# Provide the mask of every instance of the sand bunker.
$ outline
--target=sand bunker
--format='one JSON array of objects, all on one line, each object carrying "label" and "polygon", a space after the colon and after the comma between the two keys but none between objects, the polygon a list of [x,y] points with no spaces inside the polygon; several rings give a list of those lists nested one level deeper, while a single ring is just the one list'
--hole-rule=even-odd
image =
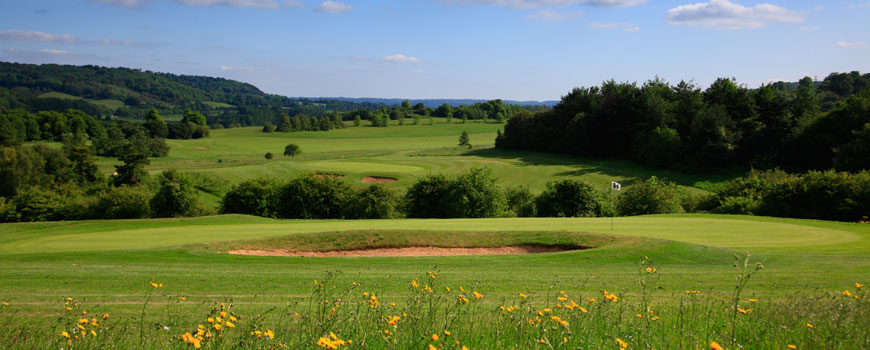
[{"label": "sand bunker", "polygon": [[548,253],[572,250],[560,247],[542,246],[509,246],[505,247],[477,248],[451,248],[429,247],[386,248],[317,252],[301,252],[286,250],[237,250],[229,251],[228,254],[243,255],[268,256],[307,257],[416,257],[441,256],[486,255],[502,255]]},{"label": "sand bunker", "polygon": [[397,179],[393,178],[385,177],[369,176],[362,179],[363,184],[364,183],[390,183],[397,182]]}]

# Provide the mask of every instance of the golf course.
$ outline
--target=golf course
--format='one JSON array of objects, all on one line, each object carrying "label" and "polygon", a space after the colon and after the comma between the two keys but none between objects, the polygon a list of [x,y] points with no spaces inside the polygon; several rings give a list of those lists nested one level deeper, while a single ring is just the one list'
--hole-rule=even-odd
[{"label": "golf course", "polygon": [[[867,304],[861,287],[870,277],[870,224],[733,215],[693,214],[651,215],[634,217],[328,220],[285,220],[233,214],[185,218],[9,223],[0,225],[0,347],[36,348],[311,348],[487,349],[622,348],[616,338],[634,348],[703,348],[711,344],[752,344],[752,349],[811,348],[849,349],[870,347]],[[691,193],[705,193],[709,185],[726,179],[658,171],[620,161],[591,160],[529,152],[498,151],[491,147],[498,124],[449,124],[439,121],[434,125],[408,125],[386,128],[352,127],[327,132],[263,133],[257,128],[214,130],[208,139],[170,140],[170,156],[153,159],[147,171],[156,173],[169,168],[218,180],[224,190],[241,181],[262,177],[291,177],[305,173],[340,175],[342,180],[361,186],[363,177],[375,176],[397,179],[386,185],[399,191],[431,173],[458,173],[475,166],[490,168],[503,186],[525,185],[537,193],[553,178],[574,176],[605,189],[612,180],[628,184],[654,175],[669,178]],[[313,257],[279,256],[295,252],[361,251],[398,248],[443,249],[440,256]],[[450,248],[499,248],[544,247],[543,253],[495,255],[453,255]],[[264,152],[278,152],[291,141],[301,146],[301,156],[263,159]],[[468,130],[474,147],[469,149],[455,147],[457,135]],[[202,193],[202,198],[216,207],[222,193]],[[100,167],[109,170],[116,160],[101,158]],[[204,330],[202,339],[185,336]]]}]

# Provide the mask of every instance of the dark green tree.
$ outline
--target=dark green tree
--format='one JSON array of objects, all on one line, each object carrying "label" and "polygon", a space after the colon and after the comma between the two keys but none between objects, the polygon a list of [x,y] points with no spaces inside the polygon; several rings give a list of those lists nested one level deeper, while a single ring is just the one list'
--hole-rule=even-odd
[{"label": "dark green tree", "polygon": [[589,217],[602,216],[604,213],[604,193],[596,189],[591,185],[583,181],[572,178],[565,178],[547,183],[545,190],[540,194],[536,200],[537,214],[540,217]]},{"label": "dark green tree", "polygon": [[458,146],[465,146],[470,149],[472,146],[470,143],[470,139],[468,133],[465,131],[463,131],[459,138],[459,141]]},{"label": "dark green tree", "polygon": [[91,148],[88,144],[84,134],[80,132],[75,134],[67,136],[64,141],[64,152],[71,163],[73,181],[81,185],[96,182],[102,180],[102,176],[100,176],[96,158],[93,156]]},{"label": "dark green tree", "polygon": [[145,116],[145,121],[144,126],[149,133],[150,137],[161,138],[167,138],[169,131],[167,125],[160,115],[156,109],[152,108]]},{"label": "dark green tree", "polygon": [[199,206],[198,193],[192,180],[183,174],[174,169],[163,171],[159,179],[159,187],[156,193],[150,202],[151,209],[154,217],[181,217],[196,216],[199,211]]},{"label": "dark green tree", "polygon": [[285,146],[284,153],[283,153],[285,156],[294,157],[300,154],[301,154],[301,149],[298,145],[294,144],[289,144]]},{"label": "dark green tree", "polygon": [[144,129],[138,129],[135,133],[128,138],[126,142],[121,145],[117,151],[118,159],[124,163],[123,165],[116,165],[112,181],[115,186],[130,185],[136,185],[148,178],[148,174],[144,167],[150,164],[149,151],[150,140],[145,134]]},{"label": "dark green tree", "polygon": [[195,125],[204,126],[206,125],[206,119],[200,112],[189,110],[191,109],[185,109],[181,122],[184,123],[191,123]]},{"label": "dark green tree", "polygon": [[289,117],[286,113],[282,113],[280,119],[281,117],[280,122],[277,127],[275,131],[282,132],[288,132],[293,131],[293,125],[292,125]]}]

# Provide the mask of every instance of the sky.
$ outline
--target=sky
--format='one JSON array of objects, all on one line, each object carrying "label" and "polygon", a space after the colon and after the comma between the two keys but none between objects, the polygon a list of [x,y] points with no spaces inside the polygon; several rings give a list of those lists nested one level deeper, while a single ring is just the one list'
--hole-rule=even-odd
[{"label": "sky", "polygon": [[796,81],[805,76],[822,79],[831,72],[870,71],[870,0],[386,0],[54,0],[0,0],[0,61],[127,67],[160,72],[221,77],[252,83],[265,92],[295,97],[465,98],[555,101],[575,87],[593,86],[609,79],[642,83],[658,77],[672,83],[692,80],[704,89],[718,77],[732,77],[752,88],[771,81]]}]

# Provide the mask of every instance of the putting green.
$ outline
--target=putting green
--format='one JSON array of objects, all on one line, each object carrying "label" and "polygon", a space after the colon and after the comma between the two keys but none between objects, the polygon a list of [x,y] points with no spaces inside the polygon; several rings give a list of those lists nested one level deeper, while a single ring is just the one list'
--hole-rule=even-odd
[{"label": "putting green", "polygon": [[[220,216],[181,220],[141,220],[113,221],[110,228],[105,227],[105,221],[86,222],[76,226],[60,225],[38,225],[29,230],[26,226],[6,225],[0,233],[0,254],[38,253],[162,248],[187,244],[270,237],[307,232],[384,229],[486,231],[578,231],[604,233],[610,233],[610,218],[512,218],[490,219],[421,219],[345,221],[333,220],[279,220],[257,219],[241,216]],[[652,216],[615,218],[613,234],[618,234],[670,240],[726,248],[781,248],[794,247],[807,249],[837,246],[858,249],[867,245],[867,230],[859,231],[836,228],[836,224],[799,220],[764,218],[743,219],[738,217],[707,215],[684,215],[680,216]],[[867,225],[841,224],[856,227]]]}]

